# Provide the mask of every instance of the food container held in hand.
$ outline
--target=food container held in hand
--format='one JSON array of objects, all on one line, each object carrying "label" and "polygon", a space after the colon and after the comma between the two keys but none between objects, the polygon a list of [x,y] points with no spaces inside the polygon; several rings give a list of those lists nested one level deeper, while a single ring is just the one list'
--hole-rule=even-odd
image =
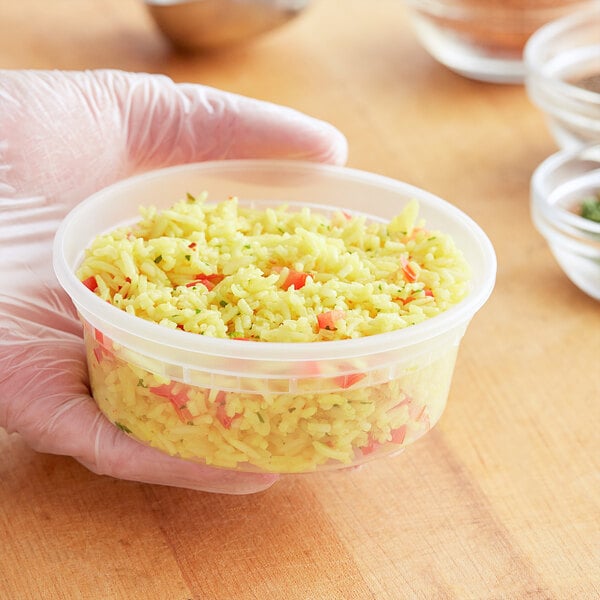
[{"label": "food container held in hand", "polygon": [[532,178],[531,191],[531,209],[533,221],[536,227],[546,240],[554,256],[568,278],[579,288],[593,298],[600,300],[600,144],[591,144],[578,149],[563,150],[546,159],[536,170]]},{"label": "food container held in hand", "polygon": [[[438,421],[446,403],[459,344],[469,322],[491,293],[495,278],[495,257],[491,244],[479,227],[457,208],[418,188],[384,177],[355,170],[291,161],[245,160],[185,165],[145,174],[101,190],[74,209],[62,224],[55,241],[55,267],[59,280],[75,304],[83,322],[92,393],[101,410],[117,426],[140,441],[168,453],[217,467],[260,472],[289,473],[348,467],[397,452],[424,435]],[[190,215],[200,201],[212,215],[202,226]],[[99,237],[120,228],[120,246],[98,244]],[[360,270],[374,261],[377,248],[388,253],[377,264],[378,275]],[[153,277],[163,278],[170,277],[164,289],[148,284]],[[90,280],[92,265],[104,274]],[[139,296],[127,306],[134,287]],[[412,222],[418,205],[419,223]]]},{"label": "food container held in hand", "polygon": [[546,23],[570,13],[587,4],[585,0],[405,0],[409,9],[412,22],[423,45],[440,63],[469,78],[500,83],[520,83],[524,78],[523,49],[530,35]]}]

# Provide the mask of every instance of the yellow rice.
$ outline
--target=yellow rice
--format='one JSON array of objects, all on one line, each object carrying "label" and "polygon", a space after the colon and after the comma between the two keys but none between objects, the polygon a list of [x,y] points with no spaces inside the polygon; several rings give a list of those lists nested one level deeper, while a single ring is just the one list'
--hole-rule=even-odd
[{"label": "yellow rice", "polygon": [[[386,224],[341,212],[324,215],[305,207],[299,210],[288,207],[257,209],[239,204],[235,197],[211,205],[205,195],[184,199],[163,212],[151,207],[142,208],[140,222],[99,237],[90,246],[77,274],[97,295],[128,313],[161,325],[211,337],[229,337],[247,340],[249,353],[253,342],[322,342],[363,337],[405,328],[437,315],[466,297],[469,287],[469,268],[450,237],[418,222],[418,203],[410,201],[399,215]],[[200,387],[169,379],[129,361],[120,347],[87,325],[85,330],[92,389],[99,406],[112,421],[138,439],[171,454],[221,467],[287,472],[309,471],[326,464],[348,465],[391,447],[401,448],[424,433],[440,416],[447,393],[455,357],[455,347],[423,365],[413,365],[390,381],[369,385],[364,373],[340,380],[337,391],[234,392]]]}]

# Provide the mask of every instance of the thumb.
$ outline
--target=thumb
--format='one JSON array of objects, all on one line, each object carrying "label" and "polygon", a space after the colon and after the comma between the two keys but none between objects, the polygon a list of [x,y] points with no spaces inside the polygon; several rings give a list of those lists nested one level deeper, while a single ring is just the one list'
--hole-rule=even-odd
[{"label": "thumb", "polygon": [[[331,125],[289,108],[193,84],[176,84],[166,77],[127,74],[123,91],[123,110],[129,157],[134,171],[186,162],[220,159],[245,158],[274,158],[299,159],[343,165],[347,158],[347,143],[345,137]],[[115,77],[114,72],[108,72],[105,76]]]},{"label": "thumb", "polygon": [[25,336],[9,335],[10,340],[0,340],[0,362],[5,368],[0,380],[6,396],[0,397],[0,423],[9,432],[18,431],[28,444],[37,451],[71,456],[95,473],[127,480],[180,487],[216,493],[247,494],[265,490],[278,479],[277,475],[239,472],[211,468],[199,463],[173,457],[135,441],[110,423],[99,410],[88,391],[84,352],[80,338],[73,334],[61,334],[60,339],[32,340]]},{"label": "thumb", "polygon": [[[278,475],[239,472],[216,469],[194,462],[173,457],[137,442],[123,433],[107,420],[102,414],[92,412],[96,409],[90,406],[91,398],[82,396],[80,409],[87,414],[94,441],[93,445],[85,446],[83,454],[74,458],[90,470],[98,474],[106,474],[120,479],[185,488],[208,492],[239,495],[254,493],[267,489],[278,479]],[[93,447],[93,454],[89,451]]]}]

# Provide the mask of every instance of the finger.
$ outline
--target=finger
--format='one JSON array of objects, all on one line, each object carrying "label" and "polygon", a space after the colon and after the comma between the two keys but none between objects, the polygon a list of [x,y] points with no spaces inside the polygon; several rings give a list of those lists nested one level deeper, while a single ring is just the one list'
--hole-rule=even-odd
[{"label": "finger", "polygon": [[172,457],[135,441],[120,431],[103,416],[98,414],[93,425],[95,438],[93,457],[76,455],[77,460],[89,469],[98,474],[105,474],[121,479],[173,486],[210,492],[240,495],[254,493],[267,489],[279,478],[275,475],[238,472],[212,468],[201,464]]},{"label": "finger", "polygon": [[269,158],[302,159],[343,165],[347,157],[347,142],[343,135],[331,125],[291,109],[194,84],[176,84],[166,76],[129,73],[113,69],[87,72],[29,71],[0,71],[0,101],[4,103],[0,115],[0,196],[19,198],[30,197],[45,199],[65,212],[91,193],[117,180],[143,170],[181,163],[207,160],[239,158]]},{"label": "finger", "polygon": [[138,443],[119,430],[102,415],[88,392],[83,349],[80,341],[74,335],[72,341],[62,340],[59,348],[52,341],[13,344],[10,349],[0,343],[0,357],[5,368],[2,379],[4,397],[0,404],[0,421],[9,432],[17,431],[33,449],[42,452],[72,456],[95,473],[135,481],[182,487],[210,492],[233,494],[248,494],[265,490],[278,479],[274,475],[218,470],[196,463],[169,456],[157,450]]},{"label": "finger", "polygon": [[248,158],[269,158],[300,159],[341,165],[347,160],[347,143],[345,137],[332,125],[289,108],[193,84],[176,84],[165,78],[134,78],[130,80],[124,112],[126,116],[130,156],[138,167],[149,168],[177,163],[215,159]]}]

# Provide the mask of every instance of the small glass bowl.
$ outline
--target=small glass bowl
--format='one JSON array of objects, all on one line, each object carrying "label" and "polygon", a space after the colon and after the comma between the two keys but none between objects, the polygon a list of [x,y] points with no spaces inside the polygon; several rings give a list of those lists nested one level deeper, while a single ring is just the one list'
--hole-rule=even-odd
[{"label": "small glass bowl", "polygon": [[582,200],[587,197],[600,195],[600,144],[593,144],[581,148],[561,151],[553,155],[540,164],[533,175],[531,185],[531,212],[534,225],[547,241],[553,254],[567,276],[574,284],[591,297],[600,300],[600,223],[580,216],[578,209]]},{"label": "small glass bowl", "polygon": [[594,2],[591,6],[543,27],[531,37],[525,48],[526,82],[528,93],[531,99],[546,115],[550,131],[561,149],[600,141],[600,3]]},{"label": "small glass bowl", "polygon": [[472,79],[500,83],[521,83],[524,79],[523,49],[529,37],[542,26],[583,6],[588,5],[589,1],[569,0],[406,0],[415,31],[425,49],[441,63],[457,73]]}]

